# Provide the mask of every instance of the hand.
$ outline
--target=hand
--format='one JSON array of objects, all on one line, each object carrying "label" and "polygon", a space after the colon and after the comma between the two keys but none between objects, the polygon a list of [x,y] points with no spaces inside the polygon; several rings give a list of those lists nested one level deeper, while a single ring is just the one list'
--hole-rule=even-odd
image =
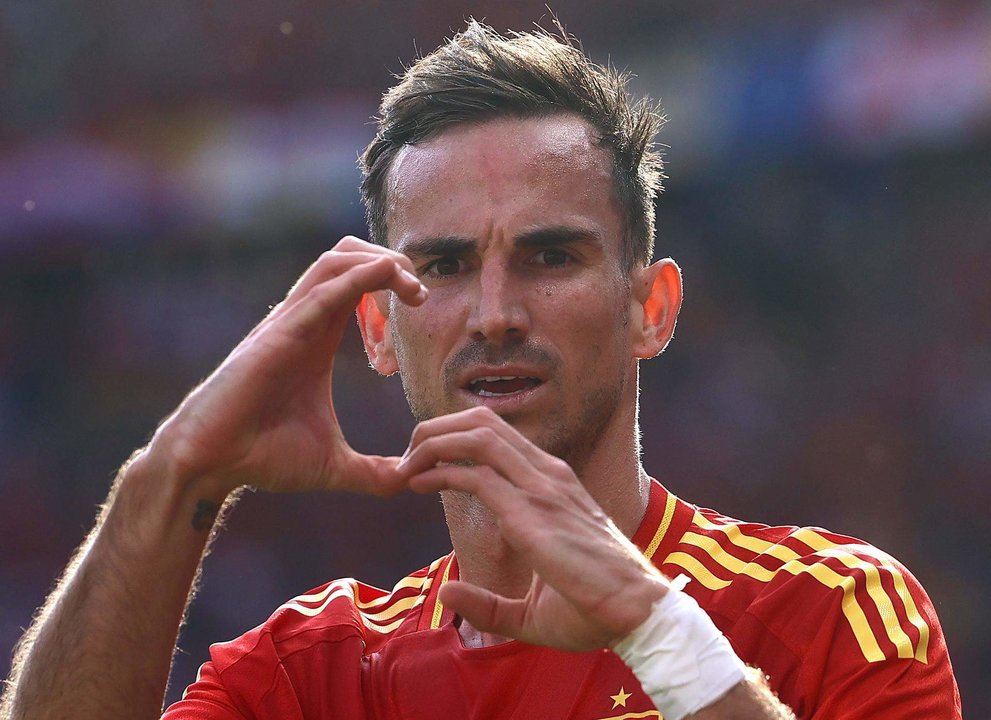
[{"label": "hand", "polygon": [[396,493],[405,488],[393,472],[398,459],[360,455],[346,443],[332,406],[331,383],[334,357],[346,326],[363,294],[385,289],[393,290],[402,302],[419,306],[426,298],[426,290],[414,275],[407,256],[347,236],[310,266],[280,304],[237,346],[213,374],[198,387],[160,427],[146,452],[169,458],[177,472],[188,478],[205,478],[220,497],[245,484],[276,491],[342,488],[384,495]]},{"label": "hand", "polygon": [[556,648],[577,651],[605,647],[627,635],[648,617],[651,605],[667,591],[667,582],[607,517],[565,462],[542,451],[488,408],[475,408],[420,423],[414,432],[408,453],[397,469],[415,492],[430,492],[449,489],[471,492],[494,514],[503,539],[535,569],[531,585],[523,599],[510,599],[464,582],[450,581],[441,591],[441,601],[480,630]]}]

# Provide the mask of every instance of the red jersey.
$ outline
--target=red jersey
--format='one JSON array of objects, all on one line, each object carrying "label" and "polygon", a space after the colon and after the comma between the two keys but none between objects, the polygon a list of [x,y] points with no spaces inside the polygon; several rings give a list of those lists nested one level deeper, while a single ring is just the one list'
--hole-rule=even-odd
[{"label": "red jersey", "polygon": [[[327,720],[334,718],[366,720],[574,718],[584,720],[662,718],[629,669],[609,650],[573,653],[515,642],[468,650],[463,646],[451,612],[438,601],[438,588],[459,574],[454,553],[401,580],[390,593],[344,578],[282,604],[267,622],[232,641],[211,646],[211,656],[183,697],[165,713],[165,720]],[[884,720],[961,717],[960,701],[945,644],[932,603],[914,577],[894,559],[861,541],[816,529],[746,524],[684,502],[654,482],[645,517],[633,540],[667,577],[688,576],[686,591],[699,602],[745,662],[764,670],[772,688],[799,718]]]}]

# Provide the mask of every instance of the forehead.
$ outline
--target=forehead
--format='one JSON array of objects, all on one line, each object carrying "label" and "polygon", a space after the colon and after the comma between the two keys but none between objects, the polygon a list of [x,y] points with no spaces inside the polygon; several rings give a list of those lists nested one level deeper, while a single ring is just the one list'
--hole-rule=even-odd
[{"label": "forehead", "polygon": [[572,114],[526,119],[506,118],[456,126],[426,141],[403,148],[397,156],[387,183],[387,221],[389,246],[398,247],[406,237],[426,235],[475,237],[481,240],[493,233],[511,233],[543,225],[594,224],[604,237],[619,237],[621,218],[614,191],[611,156],[596,144],[595,132],[587,122]]}]

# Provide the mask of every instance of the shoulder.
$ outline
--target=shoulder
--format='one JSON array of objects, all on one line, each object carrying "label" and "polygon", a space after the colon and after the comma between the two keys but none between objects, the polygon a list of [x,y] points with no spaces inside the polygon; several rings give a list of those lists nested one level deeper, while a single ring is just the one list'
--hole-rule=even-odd
[{"label": "shoulder", "polygon": [[360,678],[363,657],[385,646],[393,638],[416,630],[428,599],[436,604],[435,578],[446,557],[404,577],[388,592],[348,578],[332,581],[283,603],[266,622],[231,641],[210,646],[210,660],[201,667],[195,682],[186,689],[182,699],[167,711],[164,718],[250,717],[294,720],[306,717],[362,717],[368,699],[364,695]]},{"label": "shoulder", "polygon": [[685,575],[690,579],[686,591],[695,596],[746,661],[778,676],[779,683],[817,706],[828,686],[854,687],[853,678],[872,679],[875,697],[883,696],[885,683],[898,681],[900,693],[913,685],[956,692],[945,644],[933,604],[918,580],[894,557],[866,542],[819,528],[763,525],[736,520],[710,510],[695,508],[689,526],[659,565],[668,576]]},{"label": "shoulder", "polygon": [[290,656],[317,650],[325,654],[339,647],[339,651],[358,657],[381,647],[392,638],[415,629],[421,612],[444,558],[440,559],[402,578],[388,591],[362,583],[352,578],[334,580],[290,599],[277,608],[264,623],[231,641],[211,646],[211,663],[222,676],[237,665],[253,666],[266,657],[269,664],[282,662]]},{"label": "shoulder", "polygon": [[[915,577],[893,557],[866,542],[819,528],[771,526],[739,521],[708,510],[698,509],[674,552],[662,561],[694,580],[713,611],[732,623],[745,613],[759,618],[771,630],[788,627],[788,636],[796,636],[799,626],[808,624],[818,633],[825,616],[833,616],[848,629],[867,663],[890,657],[925,659],[935,615],[927,595]],[[795,637],[796,650],[802,649],[802,638]]]}]

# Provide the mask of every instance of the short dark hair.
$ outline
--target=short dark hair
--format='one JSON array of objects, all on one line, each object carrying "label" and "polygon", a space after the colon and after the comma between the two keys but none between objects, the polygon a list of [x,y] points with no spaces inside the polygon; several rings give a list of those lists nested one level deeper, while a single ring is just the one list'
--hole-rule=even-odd
[{"label": "short dark hair", "polygon": [[629,75],[590,61],[582,47],[557,24],[557,35],[543,30],[501,36],[491,28],[471,19],[467,28],[430,54],[416,61],[384,96],[379,111],[377,134],[358,159],[363,175],[361,190],[372,241],[386,246],[386,179],[400,148],[434,137],[449,126],[506,117],[530,118],[573,112],[588,122],[598,135],[598,145],[611,153],[616,194],[624,210],[624,261],[628,271],[637,263],[647,266],[652,258],[654,239],[654,199],[662,188],[663,170],[661,157],[653,141],[665,119],[659,107],[646,97],[634,102],[627,89]]}]

